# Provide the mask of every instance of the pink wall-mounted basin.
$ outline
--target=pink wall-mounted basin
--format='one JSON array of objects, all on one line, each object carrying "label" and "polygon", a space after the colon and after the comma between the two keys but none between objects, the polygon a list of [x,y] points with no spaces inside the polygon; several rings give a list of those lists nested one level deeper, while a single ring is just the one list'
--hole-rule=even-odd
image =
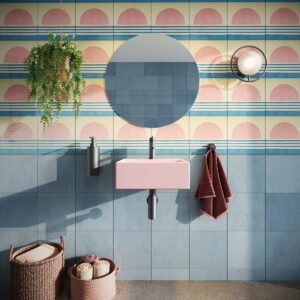
[{"label": "pink wall-mounted basin", "polygon": [[116,162],[116,188],[119,189],[190,189],[190,162],[180,159],[124,159]]}]

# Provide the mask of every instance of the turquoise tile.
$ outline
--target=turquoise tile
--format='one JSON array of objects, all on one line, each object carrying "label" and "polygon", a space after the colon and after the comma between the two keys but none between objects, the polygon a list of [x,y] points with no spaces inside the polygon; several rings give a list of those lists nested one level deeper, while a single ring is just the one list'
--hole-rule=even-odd
[{"label": "turquoise tile", "polygon": [[113,259],[113,231],[103,230],[98,230],[96,227],[94,230],[88,229],[90,230],[76,230],[76,256],[79,258],[88,254],[93,253],[97,254],[98,256]]},{"label": "turquoise tile", "polygon": [[75,192],[75,155],[40,155],[38,158],[38,182],[39,186],[38,191],[41,193],[70,193]]},{"label": "turquoise tile", "polygon": [[227,268],[220,269],[216,269],[214,268],[212,269],[190,269],[190,280],[227,280]]},{"label": "turquoise tile", "polygon": [[126,190],[120,191],[114,193],[114,230],[150,230],[151,222],[148,218],[148,206],[147,201],[148,191],[130,190]]},{"label": "turquoise tile", "polygon": [[67,266],[69,266],[75,263],[75,258],[76,254],[75,249],[75,230],[59,231],[54,231],[38,230],[38,240],[45,241],[50,241],[58,243],[60,243],[60,236],[63,236],[65,248],[65,257]]},{"label": "turquoise tile", "polygon": [[37,193],[25,193],[20,192],[15,194],[9,193],[0,193],[0,230],[7,230],[11,229],[20,230],[36,230],[38,222],[38,202]]},{"label": "turquoise tile", "polygon": [[151,280],[151,269],[127,269],[122,268],[118,274],[117,277],[117,279],[122,280]]},{"label": "turquoise tile", "polygon": [[261,193],[235,193],[229,204],[228,221],[228,229],[232,231],[261,230],[265,230],[265,194]]},{"label": "turquoise tile", "polygon": [[219,231],[191,231],[190,236],[190,269],[227,269],[227,233],[223,231],[217,232]]},{"label": "turquoise tile", "polygon": [[10,280],[9,263],[8,259],[10,246],[12,245],[16,248],[36,241],[37,239],[37,231],[25,230],[27,231],[21,230],[0,230],[0,262],[1,266],[0,277],[0,291],[1,299],[9,299],[8,294],[9,296]]},{"label": "turquoise tile", "polygon": [[113,230],[113,194],[87,193],[77,193],[76,196],[76,230],[93,230],[95,229],[100,230]]},{"label": "turquoise tile", "polygon": [[152,231],[152,269],[189,269],[189,233],[185,231]]},{"label": "turquoise tile", "polygon": [[53,231],[60,231],[64,232],[68,230],[75,230],[75,193],[41,193],[38,197],[38,229],[44,231],[48,232]]},{"label": "turquoise tile", "polygon": [[277,231],[271,232],[267,231],[266,236],[266,263],[267,269],[298,269],[300,274],[300,257],[299,253],[300,245],[300,232]]},{"label": "turquoise tile", "polygon": [[152,272],[152,280],[189,280],[189,269],[153,269]]},{"label": "turquoise tile", "polygon": [[[76,192],[89,193],[111,193],[113,189],[114,177],[114,167],[113,158],[109,155],[100,155],[100,176],[87,176],[87,155],[78,155],[76,158]],[[101,149],[101,143],[98,143],[98,145]]]},{"label": "turquoise tile", "polygon": [[157,191],[158,202],[157,207],[157,218],[152,224],[152,230],[189,230],[189,193],[184,191],[172,192],[165,192]]},{"label": "turquoise tile", "polygon": [[266,222],[267,230],[274,231],[300,231],[300,220],[299,216],[300,206],[300,194],[291,194],[285,193],[287,194],[267,194],[266,218]]},{"label": "turquoise tile", "polygon": [[261,280],[261,281],[265,280],[266,276],[265,272],[265,268],[248,268],[246,269],[228,269],[228,280]]},{"label": "turquoise tile", "polygon": [[296,155],[268,155],[266,158],[266,181],[267,193],[300,193],[300,184],[299,186],[300,178],[300,174],[299,170],[300,164],[300,157]]},{"label": "turquoise tile", "polygon": [[202,213],[201,208],[201,200],[195,198],[195,197],[194,193],[190,195],[190,230],[193,231],[227,231],[227,215],[225,214],[220,217],[216,220]]},{"label": "turquoise tile", "polygon": [[300,280],[300,276],[299,267],[297,268],[292,268],[278,269],[268,268],[267,271],[266,280],[279,281],[298,281]]},{"label": "turquoise tile", "polygon": [[228,269],[265,269],[265,231],[228,231]]},{"label": "turquoise tile", "polygon": [[151,268],[151,231],[114,231],[114,258],[116,263],[123,269],[137,269],[143,270]]},{"label": "turquoise tile", "polygon": [[265,176],[266,178],[265,167],[266,159],[264,155],[229,155],[228,160],[228,174],[229,184],[233,193],[265,193]]},{"label": "turquoise tile", "polygon": [[1,176],[0,185],[0,191],[3,193],[13,193],[26,192],[37,193],[37,155],[0,155]]}]

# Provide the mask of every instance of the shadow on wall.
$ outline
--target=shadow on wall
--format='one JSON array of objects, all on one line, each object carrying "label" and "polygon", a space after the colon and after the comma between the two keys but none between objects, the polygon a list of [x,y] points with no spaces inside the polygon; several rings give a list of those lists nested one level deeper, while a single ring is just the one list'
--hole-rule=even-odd
[{"label": "shadow on wall", "polygon": [[[106,211],[101,210],[101,205],[114,200],[122,200],[124,193],[114,190],[114,177],[115,161],[125,158],[127,154],[122,155],[101,155],[101,172],[99,177],[88,177],[86,170],[86,155],[66,155],[62,156],[50,155],[39,155],[39,165],[38,178],[39,186],[16,193],[2,193],[0,197],[0,236],[2,232],[8,234],[1,238],[2,245],[0,255],[1,270],[0,275],[0,294],[7,293],[9,268],[8,259],[8,248],[10,244],[20,245],[32,242],[38,238],[49,239],[57,239],[60,234],[67,236],[69,230],[75,230],[75,223],[78,227],[87,220],[98,220],[107,217]],[[165,206],[166,212],[170,206],[173,212],[169,215],[171,224],[175,219],[181,224],[187,224],[191,221],[189,212],[190,206],[190,191],[182,190],[173,190],[169,204]],[[126,195],[136,195],[141,198],[140,190],[126,190]],[[146,197],[142,197],[143,205],[144,213],[143,218],[147,219],[147,208]],[[73,255],[68,255],[67,265],[72,265],[76,259]],[[163,207],[165,200],[163,196],[159,197],[159,209]],[[100,193],[111,193],[115,197],[105,197]],[[157,218],[165,218],[163,209]],[[197,208],[198,213],[192,216],[196,218],[200,216],[200,209]],[[116,153],[126,153],[123,148]],[[97,197],[87,196],[98,193]],[[168,194],[164,190],[161,194]],[[75,254],[73,248],[71,254]],[[70,184],[70,188],[65,186]]]}]

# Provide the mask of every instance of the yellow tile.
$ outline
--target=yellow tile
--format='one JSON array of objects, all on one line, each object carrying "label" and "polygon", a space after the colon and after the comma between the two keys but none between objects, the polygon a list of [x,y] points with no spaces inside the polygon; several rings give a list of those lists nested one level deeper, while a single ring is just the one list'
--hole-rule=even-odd
[{"label": "yellow tile", "polygon": [[220,102],[225,101],[226,103],[227,99],[227,79],[221,78],[202,78],[201,77],[200,82],[199,90],[196,102],[202,101],[206,102],[215,101]]},{"label": "yellow tile", "polygon": [[[288,40],[282,41],[269,40],[266,42],[267,46],[266,53],[268,60],[271,64],[273,63],[275,64],[279,62],[273,61],[271,57],[275,50],[280,49],[278,48],[283,47],[281,53],[279,54],[283,56],[283,63],[289,55],[286,50],[286,46],[287,47],[291,48],[291,55],[294,56],[294,52],[297,57],[298,62],[296,63],[299,63],[300,51],[300,45],[299,41],[292,41]],[[293,58],[293,63],[295,62]]]},{"label": "yellow tile", "polygon": [[85,54],[85,51],[87,51],[87,49],[91,49],[91,47],[95,47],[100,48],[105,52],[105,54],[107,61],[109,61],[113,53],[113,41],[82,41],[78,42],[78,49],[82,50]]}]

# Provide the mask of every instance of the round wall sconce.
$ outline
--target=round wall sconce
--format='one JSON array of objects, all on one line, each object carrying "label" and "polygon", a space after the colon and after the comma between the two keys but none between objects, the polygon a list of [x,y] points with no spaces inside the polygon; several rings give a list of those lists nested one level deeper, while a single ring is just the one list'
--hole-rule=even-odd
[{"label": "round wall sconce", "polygon": [[[231,58],[231,69],[236,78],[242,81],[247,82],[253,82],[258,80],[265,74],[267,67],[267,58],[262,50],[255,46],[246,45],[239,48],[234,52]],[[249,49],[243,53],[238,57],[235,56],[243,49]]]}]

